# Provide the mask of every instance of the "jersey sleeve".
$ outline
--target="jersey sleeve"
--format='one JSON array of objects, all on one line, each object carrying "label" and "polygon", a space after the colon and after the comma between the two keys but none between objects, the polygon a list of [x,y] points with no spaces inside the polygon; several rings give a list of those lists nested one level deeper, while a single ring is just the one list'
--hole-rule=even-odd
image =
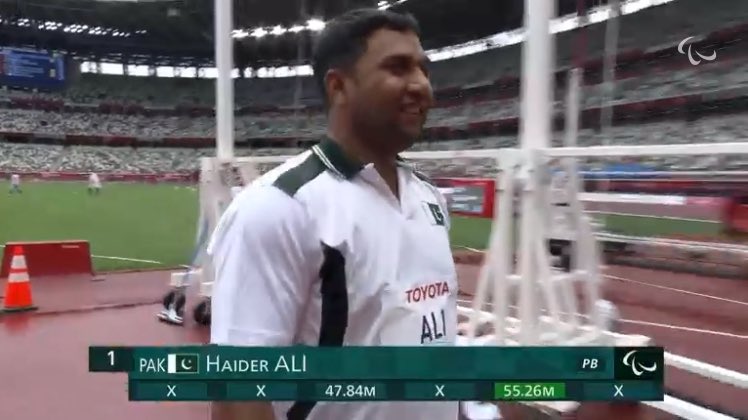
[{"label": "jersey sleeve", "polygon": [[295,335],[299,318],[309,297],[312,283],[317,277],[322,259],[321,246],[306,210],[298,201],[272,186],[253,186],[235,199],[222,216],[210,242],[208,250],[215,270],[215,280],[212,291],[211,324],[211,343],[242,346],[278,346],[291,345]]}]

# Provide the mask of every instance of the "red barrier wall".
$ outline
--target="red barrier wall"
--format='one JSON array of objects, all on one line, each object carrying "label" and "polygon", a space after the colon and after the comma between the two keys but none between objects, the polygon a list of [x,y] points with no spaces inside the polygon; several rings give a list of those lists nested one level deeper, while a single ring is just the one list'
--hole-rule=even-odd
[{"label": "red barrier wall", "polygon": [[[495,181],[492,179],[451,178],[441,178],[434,181],[441,187],[446,187],[455,188],[464,187],[480,191],[475,194],[453,193],[452,198],[453,203],[450,207],[452,213],[465,216],[487,218],[493,218],[494,207],[495,203]],[[459,201],[466,202],[471,202],[471,204],[476,205],[480,202],[480,210],[476,211],[456,210]]]},{"label": "red barrier wall", "polygon": [[56,276],[79,275],[93,275],[89,243],[85,241],[46,241],[42,242],[7,242],[4,250],[2,264],[0,268],[0,278],[7,277],[14,247],[18,245],[23,246],[24,253],[30,276]]},{"label": "red barrier wall", "polygon": [[[152,183],[159,182],[194,183],[199,180],[199,173],[196,172],[192,173],[172,173],[150,174],[124,173],[99,173],[100,179],[104,181],[143,182],[148,182]],[[89,173],[57,172],[19,172],[18,174],[24,179],[59,181],[84,181],[88,180]],[[4,171],[0,171],[0,178],[8,178],[12,172]]]},{"label": "red barrier wall", "polygon": [[[476,189],[468,193],[464,191],[453,193],[452,200],[458,200],[449,204],[451,213],[471,217],[492,218],[496,199],[495,194],[495,181],[491,179],[445,178],[439,178],[434,181],[441,187],[475,187]],[[748,233],[748,199],[744,200],[746,204],[738,205],[740,200],[734,197],[696,197],[687,197],[686,205],[678,211],[679,216],[674,215],[669,217],[688,217],[710,220],[708,217],[704,217],[704,212],[711,213],[715,220],[721,220],[723,224],[734,230]],[[467,211],[455,209],[460,205],[459,201],[477,203],[479,199],[482,203],[481,211]],[[632,181],[632,185],[641,187],[651,181]],[[683,210],[689,208],[693,214],[683,216]],[[673,185],[678,185],[678,181],[674,181]],[[643,191],[635,191],[635,193],[643,193]],[[665,183],[667,181],[661,180],[659,182]],[[649,214],[645,210],[644,214]],[[637,211],[628,211],[634,213]]]},{"label": "red barrier wall", "polygon": [[701,178],[678,178],[673,175],[673,179],[591,179],[585,180],[585,191],[627,192],[649,194],[673,194],[704,195],[708,196],[723,195],[748,194],[748,180],[744,177],[728,179],[724,176],[710,179],[705,176]]}]

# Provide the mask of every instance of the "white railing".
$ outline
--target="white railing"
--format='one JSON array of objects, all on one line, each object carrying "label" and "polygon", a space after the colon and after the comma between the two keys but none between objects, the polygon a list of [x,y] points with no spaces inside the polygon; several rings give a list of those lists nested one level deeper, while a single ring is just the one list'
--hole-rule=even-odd
[{"label": "white railing", "polygon": [[[748,389],[748,374],[732,370],[675,354],[665,352],[665,364],[707,379],[726,384],[742,389]],[[734,418],[712,410],[666,395],[663,401],[642,402],[645,404],[689,420],[736,420]],[[481,324],[490,324],[494,322],[495,317],[493,313],[485,311],[476,311],[472,308],[458,305],[458,315],[472,318],[474,313]],[[476,337],[477,344],[494,342],[496,336],[492,334]],[[509,324],[515,324],[519,321],[508,317]],[[461,344],[465,344],[466,339],[461,338]],[[575,408],[568,406],[558,406],[566,408]],[[636,341],[636,335],[632,338]],[[622,337],[624,335],[614,334]]]},{"label": "white railing", "polygon": [[[534,256],[542,253],[533,248],[518,247],[501,233],[507,230],[499,228],[513,213],[497,212],[491,238],[478,281],[471,308],[461,308],[459,312],[470,320],[460,326],[467,336],[464,340],[474,345],[554,345],[651,345],[648,337],[618,334],[608,330],[600,321],[600,314],[588,310],[581,317],[587,323],[574,329],[565,321],[569,315],[553,307],[553,301],[564,298],[563,291],[570,287],[570,283],[581,283],[588,301],[596,302],[602,280],[594,244],[598,238],[588,229],[577,230],[587,227],[580,206],[570,206],[577,236],[573,254],[576,259],[572,273],[560,274],[548,271],[547,259]],[[548,187],[533,178],[533,174],[543,173],[547,168],[548,158],[697,155],[729,155],[748,153],[748,143],[711,143],[686,145],[615,146],[544,148],[526,150],[510,149],[496,153],[486,150],[470,155],[475,156],[493,155],[500,165],[497,193],[499,208],[510,206],[515,196],[510,189],[516,186],[522,200],[530,200],[534,205],[522,207],[521,216],[524,221],[530,215],[533,223],[549,216],[541,197]],[[745,374],[667,352],[666,365],[709,379],[744,389],[748,387]],[[693,405],[668,396],[664,401],[649,404],[661,410],[692,420],[703,420],[729,417],[709,409]],[[536,272],[525,272],[524,268],[515,272],[506,255],[497,263],[497,258],[507,252],[514,252],[520,261],[527,261],[532,257],[537,266]],[[519,239],[520,243],[545,243],[545,232],[531,229],[523,229]],[[578,183],[568,182],[570,204],[582,200]],[[519,295],[516,315],[509,315],[506,295]],[[553,289],[553,293],[526,292],[528,285],[533,285],[538,290]],[[493,327],[491,334],[475,334],[489,326]],[[493,302],[491,312],[482,311],[488,302]],[[692,247],[711,247],[711,244],[687,244]],[[543,301],[547,301],[547,306],[538,312]],[[532,403],[541,406],[552,408],[546,403]],[[568,405],[559,410],[574,409]],[[489,295],[492,285],[495,292]],[[572,311],[573,316],[582,311]],[[511,165],[513,158],[518,163]],[[532,299],[521,299],[525,295]],[[576,334],[568,335],[569,330]]]}]

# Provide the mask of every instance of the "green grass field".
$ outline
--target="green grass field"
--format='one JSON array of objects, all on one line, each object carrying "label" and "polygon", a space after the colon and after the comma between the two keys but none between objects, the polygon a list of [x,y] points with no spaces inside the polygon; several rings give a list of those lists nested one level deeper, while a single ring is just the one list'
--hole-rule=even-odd
[{"label": "green grass field", "polygon": [[[94,264],[97,271],[140,268],[154,268],[188,263],[194,245],[198,208],[198,194],[194,188],[169,184],[106,183],[100,197],[88,196],[85,183],[63,182],[28,182],[23,185],[24,193],[20,195],[8,195],[8,183],[2,184],[3,189],[0,193],[0,244],[13,241],[58,240],[89,240],[94,256]],[[717,232],[718,225],[711,223],[609,215],[606,222],[609,231],[640,236],[653,236],[686,233],[712,234]],[[490,230],[490,220],[460,217],[454,217],[451,238],[453,245],[481,249],[485,248]],[[113,259],[107,257],[157,261],[161,264]]]},{"label": "green grass field", "polygon": [[[658,237],[682,234],[691,235],[720,235],[720,225],[716,223],[651,217],[609,214],[605,216],[604,222],[607,232],[642,237]],[[492,220],[484,219],[453,216],[453,228],[451,232],[451,241],[453,245],[481,249],[486,248]]]},{"label": "green grass field", "polygon": [[[187,263],[194,245],[197,214],[198,192],[192,188],[165,184],[151,185],[147,184],[105,183],[101,196],[96,197],[88,196],[85,183],[63,182],[48,182],[30,183],[23,184],[23,195],[7,195],[7,183],[0,197],[0,244],[13,241],[56,240],[74,239],[89,240],[93,254],[97,255],[159,261],[168,267]],[[130,268],[157,267],[152,264],[101,258],[94,258],[95,270],[109,270]]]}]

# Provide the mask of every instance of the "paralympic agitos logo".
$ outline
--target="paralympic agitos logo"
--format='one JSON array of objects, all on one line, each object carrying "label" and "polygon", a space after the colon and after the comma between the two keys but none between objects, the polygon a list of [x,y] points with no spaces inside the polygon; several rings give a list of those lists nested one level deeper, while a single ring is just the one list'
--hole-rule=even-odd
[{"label": "paralympic agitos logo", "polygon": [[619,347],[615,349],[615,356],[616,360],[615,367],[615,375],[617,379],[648,380],[655,380],[663,378],[664,366],[664,349],[661,347],[629,347],[623,348]]},{"label": "paralympic agitos logo", "polygon": [[[677,49],[680,54],[684,54],[688,56],[689,61],[692,65],[696,66],[700,64],[702,59],[706,61],[714,61],[717,56],[716,51],[713,51],[711,55],[703,55],[697,51],[692,51],[692,45],[690,42],[686,51],[684,48],[685,44],[694,37],[692,36],[684,39],[680,42]],[[694,52],[700,59],[698,59],[693,56]]]},{"label": "paralympic agitos logo", "polygon": [[646,372],[654,372],[657,368],[658,364],[655,362],[651,362],[651,364],[644,364],[640,362],[636,359],[636,354],[639,350],[630,350],[624,357],[622,361],[625,366],[629,366],[634,374],[635,376],[640,376]]}]

